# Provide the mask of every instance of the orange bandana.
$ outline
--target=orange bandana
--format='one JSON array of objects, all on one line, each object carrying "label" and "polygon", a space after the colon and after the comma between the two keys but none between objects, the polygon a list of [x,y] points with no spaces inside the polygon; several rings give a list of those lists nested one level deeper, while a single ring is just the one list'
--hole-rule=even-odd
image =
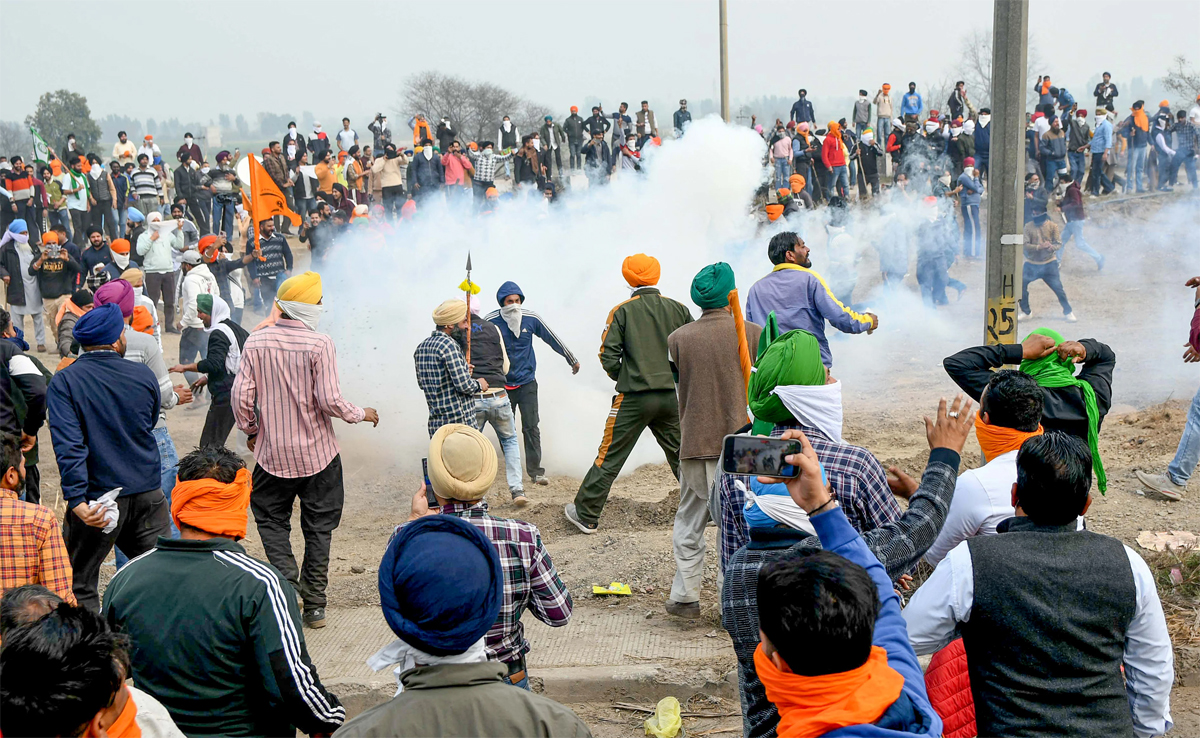
[{"label": "orange bandana", "polygon": [[805,676],[780,671],[766,654],[760,644],[754,652],[755,669],[764,686],[768,699],[777,706],[780,718],[776,734],[782,738],[819,736],[842,727],[874,723],[899,697],[904,684],[904,677],[888,665],[886,650],[873,645],[868,659],[862,666],[846,672],[816,676]]},{"label": "orange bandana", "polygon": [[1042,435],[1044,431],[1041,425],[1034,432],[1025,432],[1014,429],[986,424],[982,419],[982,414],[978,413],[975,419],[976,436],[986,460],[990,461],[1006,453],[1019,449],[1024,441],[1031,437]]},{"label": "orange bandana", "polygon": [[171,504],[172,517],[177,526],[185,524],[211,534],[238,540],[245,537],[247,530],[247,511],[251,490],[251,473],[244,468],[239,470],[233,483],[226,484],[210,478],[179,482],[172,491]]},{"label": "orange bandana", "polygon": [[153,335],[153,328],[154,320],[147,308],[139,305],[134,308],[131,325],[135,331],[141,332],[148,335]]},{"label": "orange bandana", "polygon": [[142,732],[136,720],[137,710],[132,694],[128,694],[125,705],[115,722],[107,728],[106,733],[112,738],[141,738]]}]

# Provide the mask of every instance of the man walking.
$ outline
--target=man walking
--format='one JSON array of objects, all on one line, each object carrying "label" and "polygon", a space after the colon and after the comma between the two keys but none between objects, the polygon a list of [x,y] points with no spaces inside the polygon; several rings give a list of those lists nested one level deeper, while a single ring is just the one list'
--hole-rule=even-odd
[{"label": "man walking", "polygon": [[597,458],[584,477],[573,503],[568,503],[564,510],[567,519],[586,535],[595,533],[612,484],[644,429],[649,427],[665,454],[674,476],[679,478],[679,407],[668,357],[667,338],[673,331],[693,321],[689,310],[681,304],[663,296],[656,287],[660,277],[659,260],[644,254],[637,254],[624,259],[622,273],[633,292],[629,299],[617,305],[609,314],[602,337],[600,361],[607,375],[616,382],[616,390]]},{"label": "man walking", "polygon": [[152,549],[158,536],[169,533],[168,505],[161,486],[160,457],[153,429],[158,419],[160,399],[159,381],[148,368],[124,360],[126,345],[121,309],[113,303],[96,307],[79,318],[73,332],[83,351],[77,360],[54,375],[46,392],[49,422],[66,508],[64,536],[74,573],[73,590],[80,606],[99,611],[99,570],[115,543],[130,558]]},{"label": "man walking", "polygon": [[1083,235],[1083,224],[1086,218],[1080,181],[1073,179],[1071,175],[1064,173],[1059,176],[1060,183],[1066,187],[1063,197],[1056,202],[1066,221],[1062,234],[1062,246],[1058,253],[1060,260],[1063,251],[1070,240],[1074,238],[1077,247],[1096,261],[1098,270],[1102,271],[1105,263],[1105,258],[1088,245]]},{"label": "man walking", "polygon": [[1044,205],[1035,207],[1030,221],[1024,226],[1024,262],[1022,272],[1022,290],[1019,305],[1023,319],[1032,317],[1029,299],[1029,284],[1042,279],[1058,298],[1065,319],[1069,322],[1076,322],[1077,318],[1073,312],[1061,280],[1059,255],[1062,249],[1062,228],[1049,219]]},{"label": "man walking", "polygon": [[532,482],[541,485],[549,485],[541,462],[542,454],[539,421],[538,386],[535,376],[537,362],[532,341],[535,335],[566,360],[573,374],[577,374],[580,367],[578,360],[538,314],[523,307],[525,296],[517,284],[510,281],[502,284],[495,297],[502,308],[485,316],[500,330],[509,362],[509,368],[504,382],[514,414],[520,411],[526,468]]},{"label": "man walking", "polygon": [[1093,196],[1110,193],[1115,189],[1115,185],[1105,173],[1105,166],[1111,161],[1113,142],[1113,127],[1107,116],[1107,112],[1103,107],[1098,107],[1095,112],[1095,124],[1094,131],[1090,144],[1091,162],[1090,177],[1088,189]]},{"label": "man walking", "polygon": [[675,330],[668,338],[668,349],[678,397],[680,421],[680,501],[674,521],[672,540],[677,569],[666,609],[672,615],[691,618],[699,617],[699,603],[706,548],[703,531],[710,520],[720,521],[719,504],[712,492],[724,438],[746,424],[746,371],[755,358],[762,327],[744,322],[744,341],[738,326],[743,322],[732,314],[741,307],[730,300],[737,295],[733,269],[723,262],[704,267],[692,280],[691,299],[703,310],[700,318]]},{"label": "man walking", "polygon": [[[324,627],[331,534],[340,522],[344,496],[340,451],[330,418],[337,416],[349,424],[367,421],[377,426],[380,418],[374,409],[358,407],[341,397],[333,339],[316,331],[322,309],[322,288],[319,274],[307,271],[280,284],[275,301],[283,315],[275,324],[253,332],[245,343],[231,397],[238,428],[249,436],[248,444],[256,459],[251,507],[268,559],[290,583],[304,601],[303,621],[313,628]],[[301,569],[297,567],[290,540],[292,508],[299,496],[305,552]]]}]

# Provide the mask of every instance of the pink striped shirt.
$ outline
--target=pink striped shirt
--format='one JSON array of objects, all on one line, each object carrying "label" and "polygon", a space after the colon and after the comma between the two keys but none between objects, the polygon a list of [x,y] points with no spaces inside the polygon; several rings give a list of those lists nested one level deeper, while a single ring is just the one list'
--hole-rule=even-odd
[{"label": "pink striped shirt", "polygon": [[251,333],[242,350],[241,363],[232,391],[232,402],[238,428],[249,435],[257,435],[254,453],[258,465],[273,476],[289,478],[312,476],[324,469],[340,451],[330,417],[338,417],[350,424],[364,420],[365,411],[344,399],[340,393],[334,343],[329,336],[312,331],[299,321],[280,318],[276,324]]}]

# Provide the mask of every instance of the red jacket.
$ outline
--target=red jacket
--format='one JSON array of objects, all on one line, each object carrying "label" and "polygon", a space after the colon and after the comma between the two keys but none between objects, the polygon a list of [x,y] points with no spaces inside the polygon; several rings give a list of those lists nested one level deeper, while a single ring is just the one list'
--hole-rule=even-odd
[{"label": "red jacket", "polygon": [[932,706],[942,719],[945,738],[974,738],[977,734],[973,696],[971,690],[964,641],[959,638],[934,654],[925,675],[927,693]]},{"label": "red jacket", "polygon": [[835,135],[826,135],[822,147],[821,157],[824,164],[829,168],[846,165],[846,158],[842,147],[842,143],[839,136]]},{"label": "red jacket", "polygon": [[1200,353],[1200,308],[1196,309],[1191,322],[1191,327],[1189,341],[1193,349]]},{"label": "red jacket", "polygon": [[900,137],[896,131],[890,134],[886,143],[886,152],[891,153],[899,152],[901,150]]}]

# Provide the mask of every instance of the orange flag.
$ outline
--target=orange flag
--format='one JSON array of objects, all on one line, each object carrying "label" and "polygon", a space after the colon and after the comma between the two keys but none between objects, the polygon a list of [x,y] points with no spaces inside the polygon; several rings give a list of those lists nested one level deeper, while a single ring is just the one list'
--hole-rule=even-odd
[{"label": "orange flag", "polygon": [[302,221],[302,217],[287,207],[286,198],[258,160],[253,155],[247,156],[250,174],[249,195],[252,222],[255,226],[262,221],[277,215],[286,216],[294,226],[299,227]]}]

